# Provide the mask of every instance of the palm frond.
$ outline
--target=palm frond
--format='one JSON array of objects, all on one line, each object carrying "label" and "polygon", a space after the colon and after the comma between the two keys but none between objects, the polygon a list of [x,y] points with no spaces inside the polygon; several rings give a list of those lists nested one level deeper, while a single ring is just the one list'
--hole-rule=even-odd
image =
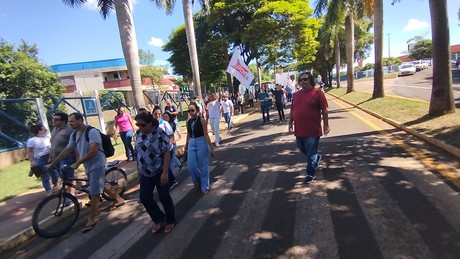
[{"label": "palm frond", "polygon": [[80,7],[84,5],[87,1],[88,0],[63,0],[63,3],[66,5],[73,7]]}]

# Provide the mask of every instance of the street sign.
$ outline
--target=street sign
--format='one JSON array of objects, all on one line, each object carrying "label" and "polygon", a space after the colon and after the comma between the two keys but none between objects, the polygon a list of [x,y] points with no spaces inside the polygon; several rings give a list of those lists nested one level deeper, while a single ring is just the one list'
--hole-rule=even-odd
[{"label": "street sign", "polygon": [[86,116],[89,116],[98,115],[97,107],[96,105],[96,101],[93,99],[86,99],[82,101],[84,101],[84,104]]}]

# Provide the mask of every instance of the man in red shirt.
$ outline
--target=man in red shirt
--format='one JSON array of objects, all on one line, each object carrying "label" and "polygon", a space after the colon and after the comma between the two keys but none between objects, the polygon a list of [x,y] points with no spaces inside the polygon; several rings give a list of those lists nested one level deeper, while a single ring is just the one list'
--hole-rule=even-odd
[{"label": "man in red shirt", "polygon": [[[319,88],[315,88],[315,81],[313,76],[308,72],[300,75],[298,79],[298,83],[302,88],[294,94],[291,107],[291,114],[289,120],[289,132],[293,131],[296,138],[297,146],[302,153],[307,157],[307,164],[306,171],[307,175],[304,182],[309,183],[315,179],[316,175],[316,170],[321,157],[318,153],[319,138],[323,135],[327,135],[330,130],[328,122],[328,104],[323,91]],[[323,129],[321,126],[321,116],[323,121]]]}]

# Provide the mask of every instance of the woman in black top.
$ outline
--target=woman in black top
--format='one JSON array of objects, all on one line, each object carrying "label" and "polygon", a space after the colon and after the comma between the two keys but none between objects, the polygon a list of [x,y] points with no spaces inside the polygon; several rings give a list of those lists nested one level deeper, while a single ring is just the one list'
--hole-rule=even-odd
[{"label": "woman in black top", "polygon": [[200,110],[198,104],[193,102],[188,106],[190,117],[187,121],[187,136],[185,148],[187,152],[187,163],[191,177],[195,187],[200,189],[203,195],[208,193],[210,188],[209,173],[209,167],[210,155],[212,158],[214,151],[207,130],[207,124],[206,120],[198,115]]}]

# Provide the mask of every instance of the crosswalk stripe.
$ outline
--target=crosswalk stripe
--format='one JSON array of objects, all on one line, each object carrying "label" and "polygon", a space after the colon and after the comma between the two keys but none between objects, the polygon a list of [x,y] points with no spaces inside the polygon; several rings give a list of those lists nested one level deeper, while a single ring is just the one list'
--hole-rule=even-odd
[{"label": "crosswalk stripe", "polygon": [[285,254],[290,258],[337,258],[338,254],[337,247],[334,235],[333,227],[326,191],[328,184],[323,177],[322,170],[319,169],[316,180],[308,185],[303,183],[304,177],[305,163],[300,163],[293,165],[298,171],[304,173],[299,177],[299,182],[295,187],[293,191],[297,194],[296,215],[294,238],[294,246]]},{"label": "crosswalk stripe", "polygon": [[[128,246],[120,246],[119,243],[127,243],[132,244],[144,235],[151,228],[151,221],[142,204],[138,203],[137,200],[127,200],[125,206],[121,207],[114,211],[106,212],[101,212],[99,217],[105,220],[100,221],[93,230],[85,234],[78,232],[74,234],[43,254],[40,258],[57,258],[66,256],[78,249],[81,244],[86,242],[100,233],[106,231],[106,228],[114,227],[109,224],[109,221],[113,221],[126,219],[134,221],[126,227],[129,234],[132,230],[134,235],[117,235],[111,240],[107,240],[104,245],[94,253],[98,255],[104,255],[100,251],[115,255],[121,255]],[[193,186],[190,176],[170,193],[173,199],[176,203],[185,197]],[[140,213],[139,217],[132,217],[133,212]],[[214,166],[210,166],[210,172],[216,167]]]},{"label": "crosswalk stripe", "polygon": [[273,194],[270,190],[272,190],[275,184],[277,177],[273,172],[269,172],[261,171],[256,177],[250,189],[247,190],[245,197],[235,217],[226,232],[224,237],[213,258],[251,258],[254,252],[256,242],[258,242],[257,235],[252,234],[257,230],[260,230],[270,202]]},{"label": "crosswalk stripe", "polygon": [[217,206],[222,197],[229,193],[234,182],[240,174],[241,170],[238,166],[231,165],[217,181],[212,184],[210,193],[200,198],[197,204],[189,211],[187,213],[176,226],[173,232],[164,237],[164,238],[146,258],[177,258],[185,247],[186,248],[192,239],[203,225],[207,218],[213,213],[215,213],[219,210]]},{"label": "crosswalk stripe", "polygon": [[358,200],[379,247],[384,258],[395,258],[402,257],[413,258],[417,257],[422,258],[433,258],[433,256],[422,239],[409,220],[400,209],[396,203],[379,182],[377,178],[384,176],[376,172],[374,176],[368,166],[357,162],[348,165],[346,175],[349,179]]},{"label": "crosswalk stripe", "polygon": [[[118,258],[123,255],[127,248],[132,246],[134,244],[148,232],[151,230],[152,222],[148,214],[145,212],[142,216],[124,230],[122,235],[117,235],[112,239],[103,247],[97,251],[90,257],[95,259],[100,258]],[[190,177],[188,177],[181,184],[171,191],[171,196],[174,202],[176,203],[183,199],[190,191],[194,187]],[[209,170],[211,173],[215,166],[210,166]],[[144,210],[143,205],[141,209]]]}]

